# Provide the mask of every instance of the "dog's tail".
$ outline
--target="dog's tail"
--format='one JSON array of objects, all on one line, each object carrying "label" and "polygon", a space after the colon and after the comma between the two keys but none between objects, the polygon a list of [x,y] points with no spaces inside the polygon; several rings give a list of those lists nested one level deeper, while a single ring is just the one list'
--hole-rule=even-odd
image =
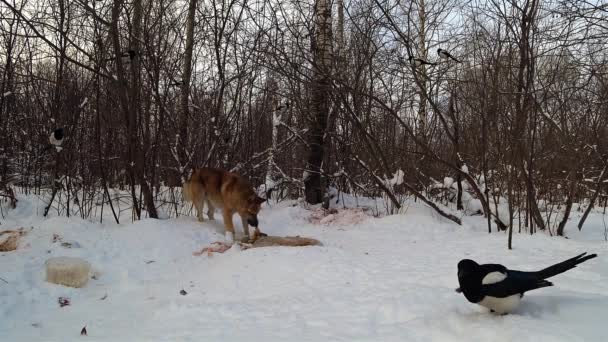
[{"label": "dog's tail", "polygon": [[187,181],[183,184],[182,189],[182,194],[184,201],[188,202],[192,202],[193,198],[192,189],[192,183],[191,181]]}]

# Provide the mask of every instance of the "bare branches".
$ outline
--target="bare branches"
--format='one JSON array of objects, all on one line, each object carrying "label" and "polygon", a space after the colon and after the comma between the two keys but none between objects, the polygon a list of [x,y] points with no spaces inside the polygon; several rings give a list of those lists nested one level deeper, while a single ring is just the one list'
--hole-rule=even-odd
[{"label": "bare branches", "polygon": [[[56,168],[46,153],[48,133],[57,126],[66,126],[68,147],[57,170],[58,179],[71,179],[58,190],[49,210],[68,215],[93,215],[93,199],[113,212],[115,221],[126,211],[136,217],[161,216],[169,203],[172,215],[181,214],[177,206],[179,192],[165,189],[180,186],[190,167],[204,165],[228,169],[247,175],[255,185],[280,186],[281,198],[306,195],[319,203],[330,186],[355,195],[381,196],[396,209],[413,196],[456,223],[462,213],[485,213],[490,232],[493,226],[532,233],[539,229],[569,231],[564,208],[588,214],[593,206],[606,206],[605,167],[608,98],[607,7],[594,1],[491,1],[429,0],[410,2],[390,0],[338,2],[335,28],[329,2],[304,3],[295,1],[119,1],[0,1],[0,176],[27,192],[50,193]],[[386,186],[386,180],[397,170],[403,170],[403,186]],[[449,50],[459,62],[439,56],[438,49]],[[427,60],[424,67],[409,62],[409,57]],[[277,104],[288,102],[289,108],[276,113]]]}]

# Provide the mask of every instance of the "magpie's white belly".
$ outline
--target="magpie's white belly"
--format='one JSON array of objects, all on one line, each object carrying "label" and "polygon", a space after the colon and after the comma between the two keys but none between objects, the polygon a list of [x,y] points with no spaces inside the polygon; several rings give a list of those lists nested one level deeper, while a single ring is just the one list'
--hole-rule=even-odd
[{"label": "magpie's white belly", "polygon": [[478,304],[494,311],[497,313],[502,314],[511,312],[516,309],[519,304],[521,300],[521,294],[516,294],[511,296],[502,298],[493,297],[489,296],[485,296],[483,300],[478,303]]}]

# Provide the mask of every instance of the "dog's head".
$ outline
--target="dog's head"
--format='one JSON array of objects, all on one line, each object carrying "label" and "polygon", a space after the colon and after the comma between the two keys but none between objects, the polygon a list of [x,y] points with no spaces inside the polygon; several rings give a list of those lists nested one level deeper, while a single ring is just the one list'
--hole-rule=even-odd
[{"label": "dog's head", "polygon": [[247,223],[254,227],[258,227],[258,223],[257,214],[259,213],[262,203],[267,200],[256,195],[252,195],[247,199],[246,215]]}]

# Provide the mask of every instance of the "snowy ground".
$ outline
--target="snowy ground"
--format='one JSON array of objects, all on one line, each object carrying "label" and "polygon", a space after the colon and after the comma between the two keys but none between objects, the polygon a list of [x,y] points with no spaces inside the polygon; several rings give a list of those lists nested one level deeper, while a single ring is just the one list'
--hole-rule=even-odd
[{"label": "snowy ground", "polygon": [[[412,204],[405,214],[378,218],[367,217],[358,224],[346,224],[348,217],[328,225],[309,223],[311,212],[290,201],[264,208],[260,218],[262,230],[273,235],[299,235],[317,238],[324,243],[323,247],[270,247],[240,251],[235,249],[210,257],[191,254],[223,236],[221,221],[201,224],[192,217],[164,220],[145,220],[131,224],[101,224],[65,217],[41,218],[39,204],[22,196],[18,208],[1,221],[1,229],[33,227],[16,252],[0,253],[0,284],[0,341],[273,341],[604,341],[608,306],[608,256],[601,214],[595,214],[583,231],[567,239],[515,234],[513,251],[506,250],[506,234],[486,234],[481,217],[468,217],[462,227],[443,221],[422,205]],[[457,286],[456,263],[464,257],[483,262],[501,262],[515,269],[534,270],[576,255],[585,251],[598,253],[599,257],[552,279],[556,286],[528,293],[518,313],[506,316],[493,316],[454,292]],[[72,289],[44,282],[44,261],[51,256],[81,256],[92,263],[97,276],[84,289]],[[64,241],[76,241],[82,247],[67,249],[52,241],[53,234],[59,234]],[[70,298],[72,304],[61,309],[56,300],[61,296]],[[82,326],[87,326],[88,337],[79,336]],[[574,221],[567,231],[574,232]]]}]

